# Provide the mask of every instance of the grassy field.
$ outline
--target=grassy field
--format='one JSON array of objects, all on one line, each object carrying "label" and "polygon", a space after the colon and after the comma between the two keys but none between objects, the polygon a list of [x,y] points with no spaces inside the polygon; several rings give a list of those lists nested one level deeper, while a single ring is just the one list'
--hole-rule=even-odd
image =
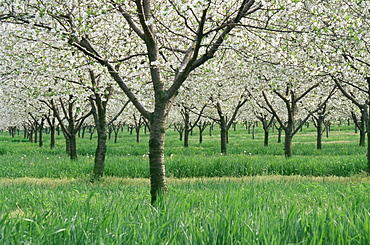
[{"label": "grassy field", "polygon": [[363,172],[366,168],[366,148],[358,146],[358,135],[353,133],[352,127],[334,127],[328,138],[324,138],[323,150],[315,150],[315,133],[313,128],[307,128],[294,137],[293,156],[290,160],[283,157],[283,144],[276,142],[276,135],[272,135],[269,147],[263,147],[262,130],[258,127],[255,140],[243,128],[230,132],[229,154],[225,157],[219,154],[218,131],[214,132],[213,136],[205,136],[204,144],[197,143],[196,131],[191,138],[190,147],[185,149],[178,140],[178,134],[169,129],[166,143],[166,161],[169,191],[164,200],[159,201],[156,206],[150,205],[148,173],[147,135],[142,134],[142,143],[135,143],[135,136],[122,132],[118,144],[109,141],[106,165],[106,176],[99,182],[92,184],[88,181],[92,170],[95,140],[79,139],[78,146],[80,155],[78,161],[70,161],[64,153],[64,143],[60,137],[56,149],[49,149],[47,145],[41,148],[19,136],[12,138],[5,133],[0,134],[0,244],[242,244],[370,244],[370,178]]}]

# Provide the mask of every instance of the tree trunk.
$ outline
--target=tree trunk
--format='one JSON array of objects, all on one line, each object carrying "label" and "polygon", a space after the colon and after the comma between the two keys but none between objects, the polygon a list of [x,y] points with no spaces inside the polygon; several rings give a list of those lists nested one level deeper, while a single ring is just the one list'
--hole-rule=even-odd
[{"label": "tree trunk", "polygon": [[141,126],[139,125],[140,126],[136,126],[135,131],[136,129],[136,142],[139,143],[140,143],[140,132]]},{"label": "tree trunk", "polygon": [[200,145],[203,141],[203,132],[202,128],[198,126],[199,130],[199,143]]},{"label": "tree trunk", "polygon": [[77,140],[76,133],[74,132],[72,133],[71,133],[69,137],[70,141],[70,159],[73,160],[77,159],[78,158],[77,147]]},{"label": "tree trunk", "polygon": [[34,129],[34,141],[32,142],[37,143],[38,141],[38,129],[37,124],[35,124]]},{"label": "tree trunk", "polygon": [[223,115],[221,118],[220,116],[220,120],[221,136],[221,153],[225,155],[227,154],[227,128],[226,121]]},{"label": "tree trunk", "polygon": [[114,143],[117,143],[118,141],[118,131],[114,133]]},{"label": "tree trunk", "polygon": [[42,118],[39,126],[39,147],[42,147],[43,145],[43,134],[44,120],[46,119]]},{"label": "tree trunk", "polygon": [[67,134],[63,132],[65,138],[66,146],[65,144],[66,150],[66,152],[69,157],[70,155],[70,148],[71,150],[70,143],[70,138],[66,135]]},{"label": "tree trunk", "polygon": [[189,146],[189,135],[190,131],[185,128],[184,133],[184,146],[185,148]]},{"label": "tree trunk", "polygon": [[360,137],[359,146],[363,147],[365,146],[366,136],[366,131],[364,130],[360,130]]},{"label": "tree trunk", "polygon": [[322,138],[323,132],[324,116],[322,115],[320,115],[316,118],[315,116],[316,121],[317,135],[317,149],[322,149]]},{"label": "tree trunk", "polygon": [[56,129],[54,125],[52,126],[50,126],[50,147],[51,149],[55,148],[56,138]]},{"label": "tree trunk", "polygon": [[278,136],[277,143],[281,143],[282,128],[283,127],[279,127],[278,129],[277,127],[278,132]]},{"label": "tree trunk", "polygon": [[184,129],[184,146],[185,148],[189,146],[189,134],[191,130],[190,127],[190,117],[188,112],[186,110],[183,115],[184,115],[184,124],[185,122]]},{"label": "tree trunk", "polygon": [[151,194],[151,203],[154,204],[159,196],[167,192],[167,188],[165,172],[164,157],[164,145],[165,135],[166,117],[163,113],[159,112],[155,112],[152,114],[152,118],[150,126],[149,154],[150,170]]},{"label": "tree trunk", "polygon": [[286,156],[288,158],[292,156],[292,138],[291,134],[286,133],[285,137],[284,148],[285,158]]},{"label": "tree trunk", "polygon": [[105,112],[99,112],[98,118],[98,122],[96,126],[97,131],[98,141],[97,147],[95,153],[94,169],[93,171],[94,179],[97,180],[101,177],[102,177],[104,173],[105,163],[105,159],[107,146],[106,143],[107,139],[106,126],[106,119]]},{"label": "tree trunk", "polygon": [[[366,112],[366,116],[365,118],[366,122],[367,140],[367,170],[368,176],[370,173],[370,106],[367,104],[365,108],[364,109]],[[370,101],[370,77],[367,77],[366,79],[368,87],[368,92],[367,90],[368,96],[367,102],[368,104]]]},{"label": "tree trunk", "polygon": [[199,143],[201,144],[203,141],[203,133],[207,126],[207,124],[205,123],[199,123],[201,124],[197,124],[197,125],[199,129]]},{"label": "tree trunk", "polygon": [[268,146],[269,140],[269,131],[270,130],[266,129],[264,131],[264,146]]},{"label": "tree trunk", "polygon": [[253,122],[252,129],[252,139],[255,139],[255,122]]}]

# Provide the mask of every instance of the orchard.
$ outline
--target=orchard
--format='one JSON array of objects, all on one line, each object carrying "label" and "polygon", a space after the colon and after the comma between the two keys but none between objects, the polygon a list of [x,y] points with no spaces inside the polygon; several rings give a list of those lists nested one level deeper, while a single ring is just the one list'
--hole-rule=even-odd
[{"label": "orchard", "polygon": [[[201,0],[197,1],[161,0],[96,0],[92,1],[74,0],[67,1],[33,0],[0,0],[0,131],[8,133],[7,144],[16,141],[36,143],[41,153],[63,152],[62,159],[75,167],[76,172],[82,171],[76,163],[89,156],[94,161],[80,177],[67,174],[66,178],[85,178],[94,185],[108,185],[109,177],[150,179],[150,206],[159,211],[169,197],[168,178],[237,177],[260,175],[300,175],[349,177],[353,174],[363,175],[367,190],[370,170],[369,106],[370,94],[369,2],[354,0],[343,1],[267,0]],[[344,124],[349,138],[354,135],[363,166],[346,171],[324,171],[328,166],[314,167],[307,173],[296,170],[299,166],[290,165],[297,157],[294,141],[304,144],[303,131],[314,138],[316,151],[303,161],[312,162],[315,157],[324,155],[332,127]],[[279,168],[272,170],[274,163],[254,175],[249,165],[238,165],[254,146],[250,139],[260,142],[254,152],[264,152],[272,162],[279,162]],[[106,159],[115,158],[117,154],[129,158],[135,156],[148,162],[143,173],[122,175],[119,166],[112,168]],[[180,238],[166,234],[166,244],[184,244],[193,241],[176,223],[186,236]],[[290,235],[275,244],[295,243],[300,234]],[[189,154],[180,157],[184,167],[173,168],[174,156]],[[236,164],[229,172],[219,175],[231,161]],[[369,216],[364,215],[364,228],[370,232]],[[209,244],[224,242],[232,244],[232,240],[212,240],[209,236]],[[208,152],[202,152],[209,141],[216,142]],[[302,225],[302,242],[309,226]],[[360,238],[356,244],[365,244],[369,236]],[[123,133],[132,140],[133,145],[120,137]],[[8,148],[5,143],[2,155],[6,156]],[[246,149],[237,153],[239,143]],[[344,152],[348,145],[333,151]],[[49,174],[35,176],[18,176],[42,178]],[[249,140],[240,143],[245,134]],[[314,239],[305,241],[329,243]],[[254,237],[254,244],[263,244]],[[204,167],[207,161],[212,161],[210,166]],[[203,235],[193,235],[203,240]],[[10,175],[1,178],[16,178]],[[64,177],[51,175],[56,179]],[[320,224],[321,215],[316,221]],[[200,222],[192,220],[189,224]]]}]

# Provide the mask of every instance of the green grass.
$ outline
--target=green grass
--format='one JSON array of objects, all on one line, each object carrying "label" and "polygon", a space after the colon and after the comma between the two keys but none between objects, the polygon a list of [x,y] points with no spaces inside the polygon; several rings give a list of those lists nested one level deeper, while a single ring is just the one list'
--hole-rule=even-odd
[{"label": "green grass", "polygon": [[78,142],[79,159],[73,162],[65,155],[63,139],[59,136],[56,149],[48,149],[46,136],[45,146],[41,148],[19,136],[12,138],[4,133],[0,134],[0,244],[178,244],[365,244],[370,244],[370,178],[363,172],[366,168],[366,148],[357,146],[358,137],[349,127],[333,128],[329,138],[324,138],[323,150],[315,150],[315,132],[311,127],[294,136],[293,157],[287,160],[283,156],[283,144],[276,142],[276,135],[272,134],[269,147],[263,147],[262,129],[257,128],[256,137],[253,141],[245,129],[230,132],[229,154],[225,156],[219,154],[219,139],[217,129],[212,136],[205,136],[204,144],[197,143],[196,131],[191,139],[189,148],[183,148],[176,133],[169,129],[167,136],[165,153],[169,192],[153,206],[149,204],[148,135],[142,135],[142,143],[135,143],[135,136],[122,132],[118,145],[109,140],[105,177],[92,185],[89,181],[93,165],[93,158],[96,142],[80,138]]},{"label": "green grass", "polygon": [[367,244],[370,240],[370,215],[369,211],[370,193],[369,178],[366,183],[342,181],[330,178],[318,181],[300,178],[284,178],[266,179],[257,177],[246,179],[206,179],[175,181],[169,183],[170,190],[165,199],[153,207],[148,202],[149,198],[147,188],[142,185],[147,182],[130,184],[130,180],[116,179],[107,179],[93,185],[83,181],[62,180],[58,182],[48,181],[34,182],[30,180],[9,183],[1,185],[0,197],[1,203],[0,244]]},{"label": "green grass", "polygon": [[[359,135],[353,132],[352,127],[333,127],[328,138],[324,137],[322,150],[316,150],[316,135],[313,127],[305,128],[294,137],[293,152],[293,157],[287,160],[283,155],[283,143],[277,143],[276,131],[271,133],[269,147],[263,147],[263,130],[257,127],[255,139],[252,140],[246,129],[241,127],[236,131],[230,131],[230,140],[227,157],[220,155],[219,133],[216,128],[212,137],[204,133],[204,142],[199,145],[197,131],[190,138],[190,147],[184,148],[178,138],[178,134],[171,129],[167,131],[166,145],[165,149],[166,169],[168,176],[179,177],[205,177],[270,175],[279,174],[284,175],[333,176],[350,176],[354,174],[360,174],[366,171],[366,147],[358,146]],[[79,159],[71,162],[64,152],[64,139],[60,136],[57,142],[57,149],[48,149],[48,135],[45,136],[45,145],[40,148],[37,144],[27,142],[21,135],[13,138],[4,133],[0,135],[0,177],[25,177],[78,178],[91,175],[92,170],[96,139],[78,138]],[[148,134],[142,134],[142,143],[135,143],[135,135],[130,135],[125,131],[120,133],[119,143],[115,144],[109,139],[106,162],[106,175],[127,178],[145,178],[149,177],[148,158]]]}]

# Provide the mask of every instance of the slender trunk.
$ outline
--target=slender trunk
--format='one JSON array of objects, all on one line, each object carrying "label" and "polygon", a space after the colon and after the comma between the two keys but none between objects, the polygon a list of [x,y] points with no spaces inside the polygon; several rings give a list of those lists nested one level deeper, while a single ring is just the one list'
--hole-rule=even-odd
[{"label": "slender trunk", "polygon": [[182,141],[183,139],[183,131],[182,130],[177,132],[179,132],[179,140]]},{"label": "slender trunk", "polygon": [[141,126],[138,126],[135,128],[136,132],[136,142],[139,143],[140,143],[140,132]]},{"label": "slender trunk", "polygon": [[189,135],[190,131],[185,128],[184,133],[184,147],[188,147],[189,145]]},{"label": "slender trunk", "polygon": [[83,126],[82,129],[82,133],[81,137],[84,138],[85,136],[86,126]]},{"label": "slender trunk", "polygon": [[255,139],[255,123],[253,123],[252,128],[252,139]]},{"label": "slender trunk", "polygon": [[282,127],[276,129],[278,129],[278,136],[277,143],[281,143],[282,128]]},{"label": "slender trunk", "polygon": [[317,149],[322,149],[322,139],[323,127],[323,123],[324,117],[322,115],[318,115],[320,116],[317,119]]},{"label": "slender trunk", "polygon": [[190,129],[190,125],[189,127],[190,121],[190,117],[188,112],[185,112],[184,115],[184,124],[185,122],[184,131],[184,147],[188,147],[189,145],[189,134],[191,130]]},{"label": "slender trunk", "polygon": [[204,129],[203,131],[201,126],[198,126],[199,130],[199,143],[200,145],[203,141],[203,133]]},{"label": "slender trunk", "polygon": [[38,129],[37,125],[35,125],[34,132],[34,141],[32,142],[37,143],[38,141]]},{"label": "slender trunk", "polygon": [[113,130],[112,131],[112,127],[110,127],[108,128],[108,132],[107,135],[109,141],[111,138],[111,134]]},{"label": "slender trunk", "polygon": [[43,145],[43,131],[44,123],[44,119],[41,119],[41,122],[39,126],[39,147],[42,147]]},{"label": "slender trunk", "polygon": [[114,143],[117,143],[118,141],[118,132],[119,131],[115,132],[114,137]]},{"label": "slender trunk", "polygon": [[212,124],[210,124],[209,131],[209,136],[212,137],[213,133],[213,129],[214,125]]}]

